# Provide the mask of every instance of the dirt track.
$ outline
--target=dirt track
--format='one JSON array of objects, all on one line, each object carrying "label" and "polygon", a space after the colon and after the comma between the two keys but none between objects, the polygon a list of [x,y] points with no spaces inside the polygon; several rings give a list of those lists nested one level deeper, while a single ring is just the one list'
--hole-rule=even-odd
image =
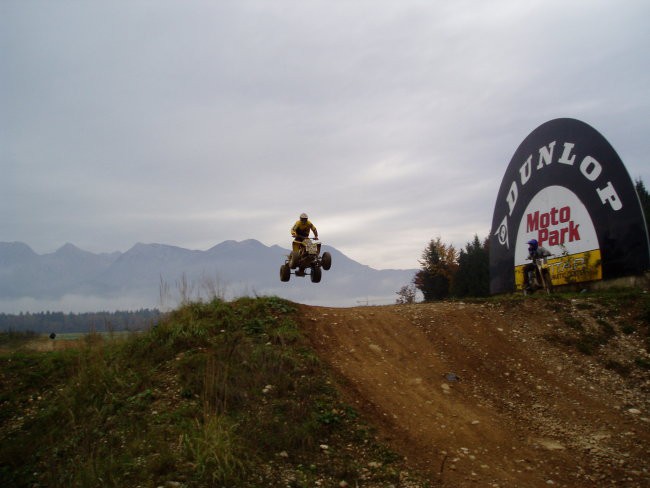
[{"label": "dirt track", "polygon": [[[603,486],[650,487],[650,399],[648,370],[622,375],[602,366],[602,358],[582,354],[571,348],[548,340],[548,335],[566,329],[557,310],[535,308],[548,305],[533,300],[512,306],[505,304],[468,304],[447,302],[406,306],[342,308],[302,307],[303,326],[318,352],[340,378],[349,402],[362,412],[366,420],[378,426],[382,436],[415,467],[429,471],[435,486],[541,487],[556,486],[586,487]],[[607,347],[622,355],[639,354],[639,338],[619,335]]]}]

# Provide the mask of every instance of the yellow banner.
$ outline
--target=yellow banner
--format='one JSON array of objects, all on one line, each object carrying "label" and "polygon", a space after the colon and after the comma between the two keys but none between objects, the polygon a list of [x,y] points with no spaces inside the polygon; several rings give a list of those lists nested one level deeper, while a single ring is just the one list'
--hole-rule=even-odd
[{"label": "yellow banner", "polygon": [[[553,285],[557,286],[574,283],[598,280],[602,279],[602,271],[601,254],[599,249],[568,255],[553,258],[549,258],[545,266],[549,268]],[[525,265],[515,266],[515,283],[517,289],[523,289],[524,274],[523,270]]]}]

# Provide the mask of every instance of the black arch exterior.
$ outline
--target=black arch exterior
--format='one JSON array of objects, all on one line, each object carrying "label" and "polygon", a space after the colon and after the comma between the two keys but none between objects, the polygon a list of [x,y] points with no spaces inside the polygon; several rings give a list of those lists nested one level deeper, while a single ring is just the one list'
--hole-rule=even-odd
[{"label": "black arch exterior", "polygon": [[[603,279],[641,274],[650,267],[649,241],[642,208],[632,180],[617,153],[604,137],[589,125],[576,119],[562,118],[552,120],[543,124],[530,133],[517,149],[508,166],[500,187],[494,211],[490,239],[490,290],[492,294],[511,292],[514,288],[514,251],[520,223],[524,212],[531,199],[544,188],[553,185],[563,186],[575,193],[587,209],[593,221],[601,252]],[[608,182],[612,184],[623,206],[620,210],[613,210],[609,204],[604,204],[595,189],[605,187]],[[595,158],[603,168],[600,176],[594,181],[589,181],[580,170],[580,164],[587,155]],[[538,160],[540,148],[547,146],[556,140],[552,163],[540,170],[535,170]],[[564,143],[574,143],[572,153],[575,157],[575,162],[572,166],[556,163],[562,153]],[[533,174],[525,185],[521,186],[519,169],[532,154]],[[506,198],[513,181],[517,182],[519,194],[511,215]],[[499,241],[498,232],[506,215],[507,223],[508,246]]]}]

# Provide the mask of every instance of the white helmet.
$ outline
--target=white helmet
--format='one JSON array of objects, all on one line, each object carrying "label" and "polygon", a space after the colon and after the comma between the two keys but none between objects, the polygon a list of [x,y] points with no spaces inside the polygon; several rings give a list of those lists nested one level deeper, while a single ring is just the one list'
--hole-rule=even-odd
[{"label": "white helmet", "polygon": [[308,217],[306,213],[301,213],[300,218],[301,219],[308,219]]}]

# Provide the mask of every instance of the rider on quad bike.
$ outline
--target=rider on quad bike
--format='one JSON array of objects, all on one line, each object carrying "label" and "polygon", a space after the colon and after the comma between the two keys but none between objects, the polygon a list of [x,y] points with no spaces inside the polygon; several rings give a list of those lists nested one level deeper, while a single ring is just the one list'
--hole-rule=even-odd
[{"label": "rider on quad bike", "polygon": [[528,246],[528,259],[532,261],[531,263],[525,265],[523,269],[524,275],[524,290],[530,292],[532,291],[529,276],[529,272],[536,272],[536,260],[542,260],[552,254],[545,248],[539,245],[537,239],[532,239],[527,242]]},{"label": "rider on quad bike", "polygon": [[291,274],[302,277],[309,276],[312,282],[316,283],[320,282],[322,274],[322,270],[329,270],[331,266],[332,262],[331,254],[327,251],[320,255],[321,248],[321,244],[312,241],[309,237],[310,232],[314,232],[314,241],[318,240],[318,232],[316,228],[308,219],[307,215],[303,213],[291,229],[291,234],[294,239],[292,245],[292,249],[285,262],[280,269],[280,277],[281,281],[285,282],[289,281]]},{"label": "rider on quad bike", "polygon": [[294,238],[292,245],[292,249],[295,251],[300,251],[301,247],[300,244],[304,239],[309,237],[310,231],[313,231],[315,240],[318,240],[318,232],[316,228],[313,223],[309,221],[306,213],[302,213],[300,216],[298,221],[296,221],[291,230],[291,234]]}]

